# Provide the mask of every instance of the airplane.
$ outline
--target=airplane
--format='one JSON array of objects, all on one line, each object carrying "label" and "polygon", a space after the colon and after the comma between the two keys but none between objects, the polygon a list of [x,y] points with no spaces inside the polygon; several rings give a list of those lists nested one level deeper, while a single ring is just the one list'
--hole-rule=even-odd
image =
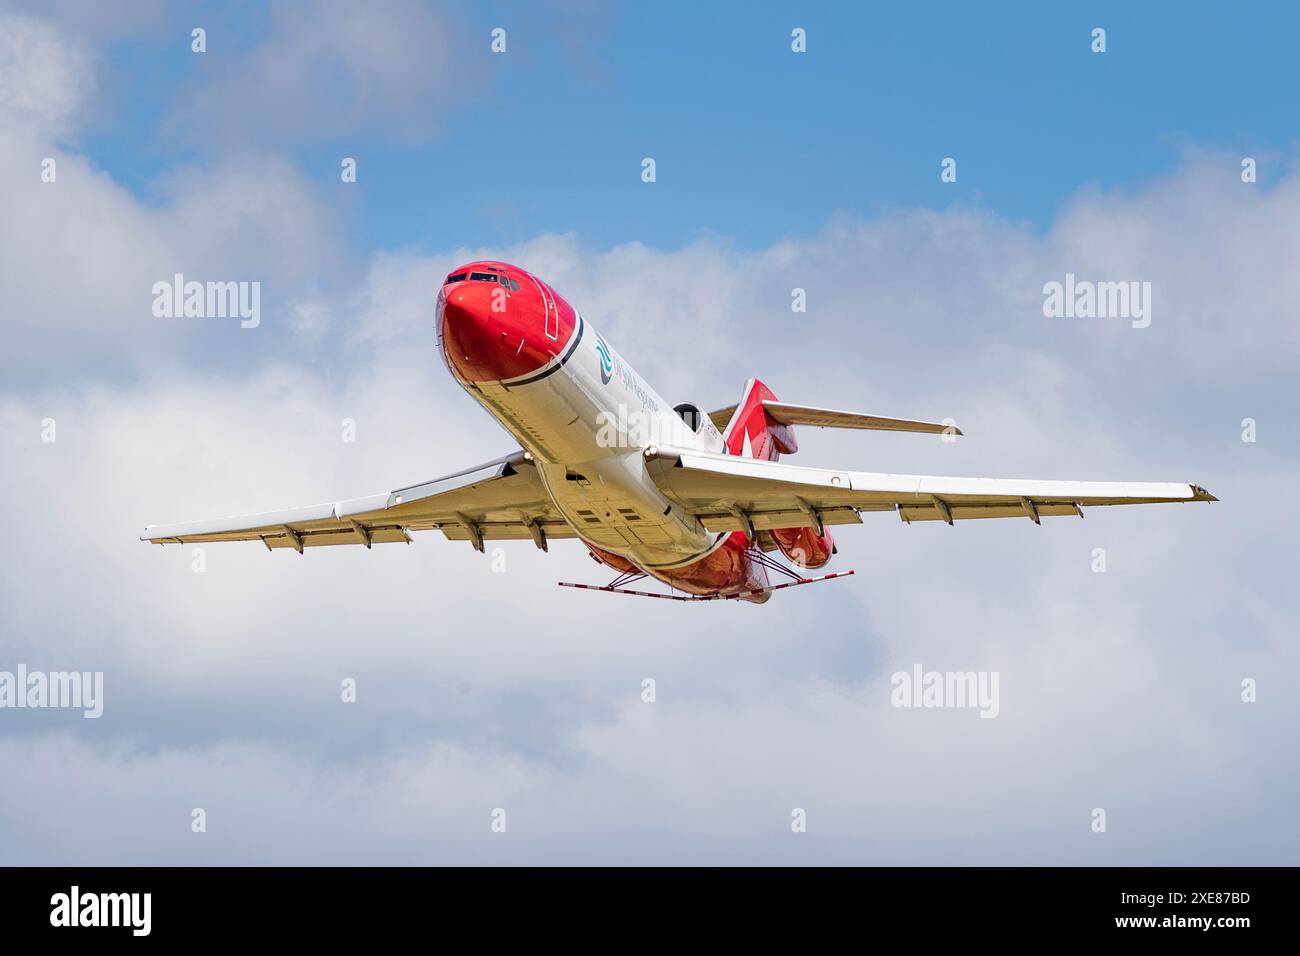
[{"label": "airplane", "polygon": [[[690,401],[669,405],[578,311],[542,279],[516,266],[498,261],[474,261],[448,274],[437,297],[434,317],[439,350],[450,375],[516,439],[520,448],[494,461],[389,492],[286,510],[146,528],[141,540],[161,544],[260,540],[268,550],[407,542],[412,531],[438,529],[448,540],[468,542],[481,553],[489,540],[528,539],[545,552],[551,540],[578,538],[594,560],[618,573],[605,586],[559,582],[563,586],[675,600],[740,600],[762,604],[777,590],[852,575],[851,570],[808,577],[838,553],[831,526],[862,523],[862,513],[891,512],[907,523],[1014,517],[1040,524],[1043,518],[1077,514],[1092,506],[1218,500],[1195,484],[964,478],[887,474],[798,466],[779,460],[798,451],[795,426],[961,435],[955,424],[898,419],[782,402],[761,380],[750,379],[736,404],[706,413]],[[645,577],[663,583],[670,593],[626,588]]]}]

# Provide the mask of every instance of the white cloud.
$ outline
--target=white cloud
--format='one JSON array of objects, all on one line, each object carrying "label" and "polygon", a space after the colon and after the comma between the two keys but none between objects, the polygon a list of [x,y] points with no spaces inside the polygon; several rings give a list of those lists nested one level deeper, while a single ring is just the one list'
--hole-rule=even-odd
[{"label": "white cloud", "polygon": [[91,55],[87,49],[60,36],[53,26],[39,19],[4,13],[0,15],[0,135],[13,126],[33,128],[43,133],[54,135],[63,133],[82,105],[92,86]]},{"label": "white cloud", "polygon": [[[5,290],[0,322],[9,344],[2,362],[13,373],[94,367],[103,375],[174,359],[177,353],[205,340],[219,352],[262,352],[292,328],[287,310],[296,297],[340,261],[340,233],[296,171],[280,161],[264,157],[235,157],[210,170],[182,170],[162,184],[161,205],[146,205],[82,157],[33,139],[9,137],[0,159],[0,198],[9,214],[0,220],[0,286]],[[265,324],[252,334],[217,320],[161,320],[152,315],[153,285],[179,274],[201,281],[261,281]],[[57,182],[42,183],[40,162],[45,154],[56,158]]]},{"label": "white cloud", "polygon": [[[342,231],[302,176],[283,160],[262,154],[230,153],[207,168],[181,166],[152,184],[149,200],[134,195],[84,156],[59,142],[85,96],[95,95],[86,53],[40,20],[9,17],[0,37],[0,202],[6,212],[0,219],[0,325],[7,342],[0,364],[10,376],[56,378],[70,370],[108,375],[168,361],[202,341],[208,354],[267,349],[302,326],[290,320],[290,305],[315,287],[320,277],[341,272]],[[201,281],[262,281],[266,325],[253,340],[232,326],[156,319],[151,312],[153,285],[179,273]],[[54,181],[42,179],[50,159]]]},{"label": "white cloud", "polygon": [[463,97],[475,95],[487,79],[482,56],[468,55],[469,45],[478,39],[486,53],[487,35],[470,37],[465,27],[413,0],[402,0],[367,6],[320,0],[310,3],[273,7],[266,37],[248,52],[235,49],[231,30],[209,29],[207,61],[200,81],[178,100],[175,123],[190,136],[204,139],[230,131],[246,136],[324,139],[362,136],[404,140],[428,138]]}]

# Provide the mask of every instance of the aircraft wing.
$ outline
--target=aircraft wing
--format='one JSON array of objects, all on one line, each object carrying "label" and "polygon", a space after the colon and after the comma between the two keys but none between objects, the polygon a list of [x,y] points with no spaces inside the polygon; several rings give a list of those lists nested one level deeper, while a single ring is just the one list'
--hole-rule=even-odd
[{"label": "aircraft wing", "polygon": [[709,531],[753,530],[861,522],[859,512],[894,511],[904,522],[1009,517],[1027,518],[1037,523],[1042,516],[1082,515],[1082,508],[1093,506],[1218,500],[1200,487],[1182,483],[1112,482],[941,477],[829,470],[734,456],[661,448],[648,463],[650,473],[664,494],[688,511],[696,514]]},{"label": "aircraft wing", "polygon": [[147,526],[140,539],[160,544],[232,541],[261,541],[268,549],[291,548],[301,553],[305,547],[354,544],[370,547],[372,543],[410,542],[409,531],[439,529],[450,540],[468,540],[481,552],[484,540],[530,538],[545,551],[547,538],[574,537],[572,529],[550,502],[531,459],[521,451],[485,464],[424,483],[365,497],[269,512],[177,524]]}]

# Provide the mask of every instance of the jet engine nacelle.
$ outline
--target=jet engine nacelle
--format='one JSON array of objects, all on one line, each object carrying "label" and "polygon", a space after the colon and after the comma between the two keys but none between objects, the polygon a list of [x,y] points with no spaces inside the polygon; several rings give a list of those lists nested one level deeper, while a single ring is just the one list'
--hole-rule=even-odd
[{"label": "jet engine nacelle", "polygon": [[774,529],[769,532],[784,556],[798,567],[814,569],[824,566],[835,552],[834,540],[830,528],[823,528],[823,533],[819,534],[814,528],[802,527],[798,528]]}]

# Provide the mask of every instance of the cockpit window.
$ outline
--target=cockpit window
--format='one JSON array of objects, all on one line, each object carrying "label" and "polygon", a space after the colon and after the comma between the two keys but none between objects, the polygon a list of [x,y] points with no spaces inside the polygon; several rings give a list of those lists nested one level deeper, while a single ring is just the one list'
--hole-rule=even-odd
[{"label": "cockpit window", "polygon": [[[499,282],[516,294],[519,289],[519,283],[508,275],[491,272],[471,272],[468,279],[474,282]],[[453,276],[446,281],[450,282],[454,280],[459,281],[464,280],[464,272],[458,276]]]},{"label": "cockpit window", "polygon": [[495,272],[479,272],[459,273],[448,276],[445,284],[464,281],[467,279],[471,281],[498,282],[512,291],[519,291],[521,287],[518,281],[504,274],[499,274]]}]

